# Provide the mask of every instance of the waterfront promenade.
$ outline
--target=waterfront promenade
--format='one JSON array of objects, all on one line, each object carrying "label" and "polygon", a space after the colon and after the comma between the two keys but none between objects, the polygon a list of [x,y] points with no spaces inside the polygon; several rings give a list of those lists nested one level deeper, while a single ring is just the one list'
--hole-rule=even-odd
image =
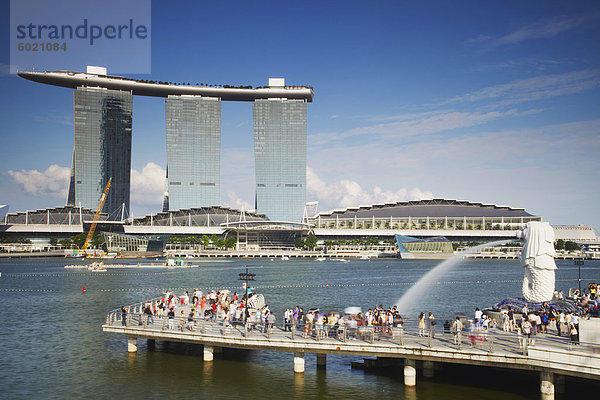
[{"label": "waterfront promenade", "polygon": [[404,377],[406,386],[416,385],[416,361],[422,361],[425,376],[432,376],[434,362],[474,365],[536,371],[540,373],[540,390],[544,399],[554,399],[554,382],[564,375],[600,380],[600,356],[597,344],[585,343],[574,345],[565,337],[559,337],[554,334],[541,334],[536,336],[535,345],[523,346],[522,340],[514,333],[505,333],[498,329],[492,329],[486,335],[463,332],[460,342],[455,343],[452,333],[444,333],[440,322],[434,335],[419,336],[415,324],[409,321],[401,328],[362,327],[353,329],[346,326],[329,331],[326,337],[311,330],[306,335],[304,329],[285,331],[279,314],[277,323],[268,329],[262,324],[254,324],[254,329],[243,323],[230,325],[220,320],[194,319],[194,330],[190,329],[188,318],[190,306],[176,306],[176,315],[180,315],[183,309],[185,317],[174,317],[172,330],[168,325],[168,318],[154,316],[153,323],[148,324],[147,315],[142,314],[145,302],[132,305],[123,325],[121,310],[109,311],[102,331],[126,335],[128,352],[136,352],[138,339],[196,343],[204,346],[204,362],[213,361],[214,354],[224,347],[230,348],[288,352],[293,353],[293,370],[297,373],[305,372],[304,354],[311,353],[317,354],[317,365],[325,366],[327,354],[351,355],[363,357],[370,357],[404,359]]}]

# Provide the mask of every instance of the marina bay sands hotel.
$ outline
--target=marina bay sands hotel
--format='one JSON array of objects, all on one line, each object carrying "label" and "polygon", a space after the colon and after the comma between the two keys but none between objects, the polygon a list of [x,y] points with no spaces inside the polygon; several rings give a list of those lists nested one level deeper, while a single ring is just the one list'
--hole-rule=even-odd
[{"label": "marina bay sands hotel", "polygon": [[103,211],[111,214],[124,207],[129,211],[132,134],[132,104],[134,95],[161,97],[166,98],[167,190],[163,211],[167,211],[220,205],[221,101],[253,101],[255,170],[256,182],[255,201],[256,211],[267,216],[272,221],[301,222],[306,201],[306,173],[307,103],[312,101],[314,94],[312,88],[303,86],[285,86],[284,78],[269,79],[269,85],[261,88],[176,85],[166,82],[144,81],[108,75],[105,67],[88,67],[87,71],[21,72],[19,76],[32,81],[74,89],[74,145],[67,204],[97,209],[103,189],[112,176],[112,185]]}]

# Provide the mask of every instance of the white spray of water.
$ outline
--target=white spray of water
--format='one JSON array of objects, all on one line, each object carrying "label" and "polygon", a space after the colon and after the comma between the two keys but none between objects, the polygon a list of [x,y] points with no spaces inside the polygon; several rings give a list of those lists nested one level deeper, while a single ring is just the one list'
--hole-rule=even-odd
[{"label": "white spray of water", "polygon": [[416,304],[420,301],[422,296],[426,293],[425,287],[434,282],[442,274],[449,270],[462,261],[465,254],[475,253],[485,248],[500,245],[514,240],[511,239],[490,242],[475,246],[454,255],[450,258],[442,262],[418,280],[396,303],[397,307],[401,314],[409,312],[414,310]]}]

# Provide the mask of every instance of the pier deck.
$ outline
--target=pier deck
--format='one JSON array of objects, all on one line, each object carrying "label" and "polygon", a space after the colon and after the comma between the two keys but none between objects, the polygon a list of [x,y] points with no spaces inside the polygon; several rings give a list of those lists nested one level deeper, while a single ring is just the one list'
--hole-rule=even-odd
[{"label": "pier deck", "polygon": [[455,345],[453,333],[443,333],[440,323],[434,336],[419,336],[416,328],[405,324],[404,328],[380,329],[373,327],[364,327],[354,330],[348,327],[330,332],[323,337],[312,329],[306,335],[303,328],[284,331],[284,324],[279,321],[269,329],[262,324],[255,324],[253,329],[242,322],[228,326],[219,320],[195,319],[193,331],[189,327],[188,317],[189,306],[177,306],[176,316],[184,309],[185,318],[176,317],[173,322],[173,329],[169,329],[167,317],[154,317],[154,322],[148,324],[147,315],[142,314],[142,303],[131,306],[132,312],[128,313],[125,326],[122,321],[120,309],[108,313],[102,331],[126,335],[128,342],[128,351],[137,352],[137,339],[143,339],[195,343],[204,345],[204,361],[213,361],[213,350],[224,347],[231,348],[290,352],[294,354],[294,372],[304,372],[304,353],[317,353],[317,364],[325,365],[326,354],[351,355],[366,357],[381,357],[405,359],[405,384],[415,385],[415,360],[425,361],[425,366],[433,362],[454,363],[539,371],[542,379],[542,392],[552,387],[552,395],[546,393],[545,399],[553,398],[554,374],[565,375],[598,380],[600,376],[600,348],[597,344],[585,343],[574,345],[565,337],[559,337],[555,334],[536,334],[535,345],[527,345],[514,333],[506,333],[498,329],[491,329],[486,335],[463,332],[461,340]]}]

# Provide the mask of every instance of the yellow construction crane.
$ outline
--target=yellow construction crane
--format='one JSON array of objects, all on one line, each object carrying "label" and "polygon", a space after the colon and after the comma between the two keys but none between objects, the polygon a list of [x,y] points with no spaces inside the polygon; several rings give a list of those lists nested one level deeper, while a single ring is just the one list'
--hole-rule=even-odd
[{"label": "yellow construction crane", "polygon": [[96,212],[88,234],[84,243],[82,250],[84,257],[87,248],[90,244],[101,212],[109,191],[111,185],[112,177],[111,177],[108,182],[103,192]]}]

